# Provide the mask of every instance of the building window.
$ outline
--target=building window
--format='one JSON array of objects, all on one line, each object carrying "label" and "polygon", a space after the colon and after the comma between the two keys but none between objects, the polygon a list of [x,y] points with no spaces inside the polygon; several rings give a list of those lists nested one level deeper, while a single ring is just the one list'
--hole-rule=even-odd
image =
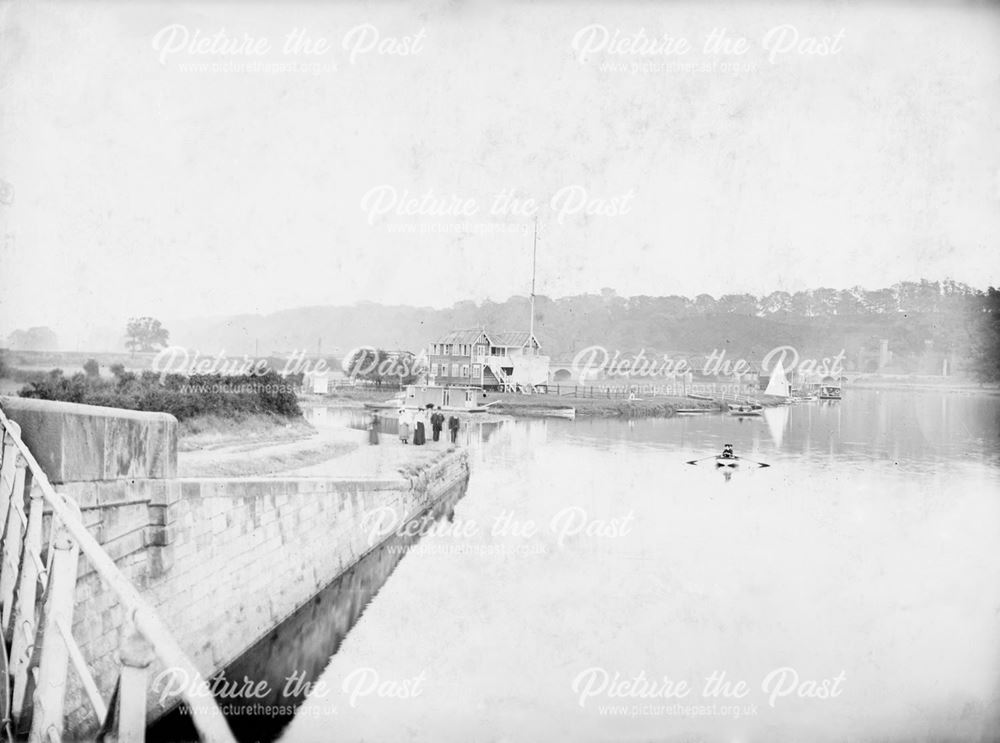
[{"label": "building window", "polygon": [[459,375],[459,365],[457,364],[451,364],[451,377],[458,377]]},{"label": "building window", "polygon": [[465,378],[469,377],[469,365],[462,365],[461,371],[461,375],[464,379]]},{"label": "building window", "polygon": [[430,367],[430,374],[433,378],[438,376],[438,364],[436,363],[432,363]]},{"label": "building window", "polygon": [[472,377],[477,380],[481,375],[481,364],[472,364]]}]

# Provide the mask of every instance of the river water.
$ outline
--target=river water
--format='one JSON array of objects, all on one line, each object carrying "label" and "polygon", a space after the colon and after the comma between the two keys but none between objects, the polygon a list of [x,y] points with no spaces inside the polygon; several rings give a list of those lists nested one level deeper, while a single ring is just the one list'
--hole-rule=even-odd
[{"label": "river water", "polygon": [[[765,418],[744,420],[719,415],[646,420],[524,420],[468,426],[463,433],[473,468],[465,494],[448,505],[449,513],[401,559],[381,557],[378,583],[327,641],[320,686],[308,695],[282,734],[282,741],[783,741],[994,740],[1000,727],[1000,544],[1000,397],[949,394],[848,390],[843,401],[768,410]],[[722,472],[711,463],[685,464],[719,450],[731,442],[739,455],[771,465]]]}]

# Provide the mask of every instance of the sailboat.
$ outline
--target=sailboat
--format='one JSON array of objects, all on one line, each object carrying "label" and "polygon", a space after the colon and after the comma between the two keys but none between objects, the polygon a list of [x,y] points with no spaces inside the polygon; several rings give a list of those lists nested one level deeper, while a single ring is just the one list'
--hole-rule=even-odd
[{"label": "sailboat", "polygon": [[776,364],[771,374],[765,393],[766,395],[781,398],[787,402],[791,396],[791,386],[785,374],[782,364],[779,360]]}]

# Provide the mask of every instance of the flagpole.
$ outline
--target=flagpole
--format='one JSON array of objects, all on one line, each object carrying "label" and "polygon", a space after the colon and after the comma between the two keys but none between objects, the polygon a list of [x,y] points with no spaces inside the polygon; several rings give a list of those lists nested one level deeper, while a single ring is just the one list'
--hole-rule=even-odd
[{"label": "flagpole", "polygon": [[[534,231],[533,252],[532,275],[530,302],[530,310],[531,314],[529,328],[529,342],[534,336],[535,304],[535,283],[537,255],[538,221],[537,215],[535,216]],[[532,352],[535,350],[532,346]]]}]

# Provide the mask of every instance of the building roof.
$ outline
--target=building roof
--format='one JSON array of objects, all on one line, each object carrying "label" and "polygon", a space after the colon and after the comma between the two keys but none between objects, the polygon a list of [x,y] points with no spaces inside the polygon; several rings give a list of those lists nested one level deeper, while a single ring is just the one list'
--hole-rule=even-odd
[{"label": "building roof", "polygon": [[495,346],[514,347],[522,347],[528,344],[530,333],[527,331],[502,331],[489,335]]},{"label": "building roof", "polygon": [[[465,330],[453,330],[434,342],[441,344],[473,344],[486,332],[481,329],[469,329]],[[488,340],[492,337],[487,335]]]},{"label": "building roof", "polygon": [[489,332],[482,329],[469,329],[465,330],[454,330],[433,342],[440,344],[474,344],[484,335],[491,345],[499,347],[514,347],[521,348],[528,344],[531,334],[527,331],[511,331]]}]

